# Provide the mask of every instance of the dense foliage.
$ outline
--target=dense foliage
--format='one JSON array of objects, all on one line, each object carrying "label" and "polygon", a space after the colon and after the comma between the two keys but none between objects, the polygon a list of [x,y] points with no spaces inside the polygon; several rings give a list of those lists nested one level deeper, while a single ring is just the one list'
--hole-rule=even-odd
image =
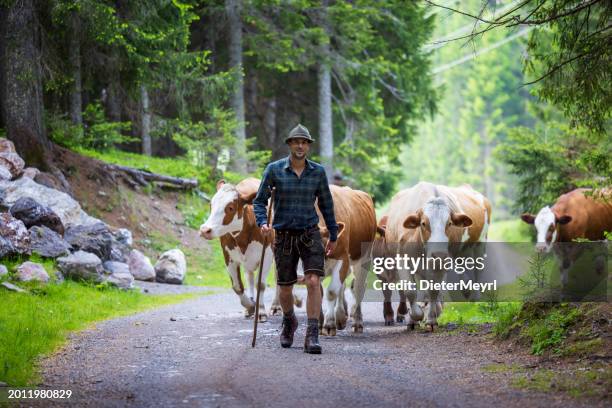
[{"label": "dense foliage", "polygon": [[[566,1],[489,2],[475,1],[457,3],[458,9],[437,7],[437,25],[432,40],[425,46],[432,51],[433,70],[441,97],[438,116],[420,126],[419,134],[403,155],[405,184],[426,180],[454,185],[469,183],[492,199],[495,219],[510,217],[515,212],[533,211],[553,202],[560,194],[577,187],[610,186],[612,142],[609,136],[610,90],[609,65],[609,47],[605,41],[609,36],[609,4],[597,1],[586,2]],[[564,58],[578,57],[564,65]]]}]

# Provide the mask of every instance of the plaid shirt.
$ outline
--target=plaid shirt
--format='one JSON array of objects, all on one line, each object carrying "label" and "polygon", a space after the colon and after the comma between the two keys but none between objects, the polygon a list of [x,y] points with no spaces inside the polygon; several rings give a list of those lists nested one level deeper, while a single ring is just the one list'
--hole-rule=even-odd
[{"label": "plaid shirt", "polygon": [[315,198],[318,198],[318,205],[330,234],[330,240],[334,242],[337,238],[338,226],[335,219],[332,197],[324,168],[318,163],[308,160],[300,177],[294,172],[290,165],[290,159],[289,157],[270,163],[265,169],[259,189],[253,202],[257,225],[261,226],[267,222],[266,208],[270,193],[269,186],[276,186],[274,209],[274,216],[273,229],[305,229],[317,225],[319,220],[314,207]]}]

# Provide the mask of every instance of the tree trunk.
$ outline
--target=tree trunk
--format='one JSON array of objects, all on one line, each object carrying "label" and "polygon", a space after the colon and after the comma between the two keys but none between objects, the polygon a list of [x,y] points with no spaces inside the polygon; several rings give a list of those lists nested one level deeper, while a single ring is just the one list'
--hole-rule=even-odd
[{"label": "tree trunk", "polygon": [[145,85],[141,85],[140,92],[141,90],[141,124],[140,128],[141,132],[142,150],[142,154],[149,156],[153,155],[152,154],[152,146],[150,133],[151,115],[149,107],[149,95],[147,89]]},{"label": "tree trunk", "polygon": [[80,36],[80,18],[75,10],[73,11],[70,17],[70,36],[68,49],[70,66],[72,73],[73,83],[70,92],[70,117],[73,124],[78,125],[82,125],[82,88],[81,65]]},{"label": "tree trunk", "polygon": [[38,47],[39,41],[38,22],[36,18],[33,0],[14,0],[9,7],[2,6],[3,21],[3,34],[2,39],[4,45],[2,94],[4,98],[4,109],[3,115],[8,138],[13,141],[18,152],[24,159],[28,165],[35,166],[46,172],[48,166],[47,154],[52,147],[46,135],[43,120],[43,98],[41,68],[40,63],[41,53]]},{"label": "tree trunk", "polygon": [[120,85],[119,60],[119,54],[117,49],[113,48],[110,52],[111,56],[109,60],[108,75],[109,80],[107,94],[107,113],[108,117],[111,122],[121,122],[121,108]]},{"label": "tree trunk", "polygon": [[245,120],[244,97],[244,87],[242,59],[242,22],[241,18],[242,0],[226,0],[225,5],[229,23],[229,34],[230,38],[229,51],[230,68],[237,70],[238,80],[236,84],[232,98],[232,107],[234,111],[238,125],[236,129],[236,143],[233,152],[234,157],[233,160],[234,171],[241,173],[246,173],[246,143]]},{"label": "tree trunk", "polygon": [[320,149],[321,160],[327,174],[328,180],[331,180],[333,176],[333,144],[332,121],[331,77],[331,73],[329,65],[323,63],[319,65],[318,80],[319,123]]}]

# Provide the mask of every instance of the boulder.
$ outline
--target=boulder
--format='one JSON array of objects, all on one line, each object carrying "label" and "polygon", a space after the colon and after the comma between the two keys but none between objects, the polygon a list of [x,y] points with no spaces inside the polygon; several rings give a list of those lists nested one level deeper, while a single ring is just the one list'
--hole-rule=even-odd
[{"label": "boulder", "polygon": [[131,249],[132,241],[132,235],[130,231],[126,229],[120,229],[112,233],[112,240],[111,245],[110,260],[121,262],[127,262],[129,254]]},{"label": "boulder", "polygon": [[106,273],[108,274],[121,273],[125,273],[130,274],[130,272],[128,264],[120,262],[114,261],[107,261],[103,263],[103,267]]},{"label": "boulder", "polygon": [[175,284],[182,284],[186,274],[186,260],[183,252],[179,249],[173,249],[163,253],[159,258],[155,265],[156,279],[158,282]]},{"label": "boulder", "polygon": [[114,273],[106,278],[105,281],[106,282],[121,289],[134,289],[134,277],[129,273]]},{"label": "boulder", "polygon": [[15,218],[9,213],[0,213],[0,258],[11,255],[26,254],[30,255],[30,236],[23,222]]},{"label": "boulder", "polygon": [[25,282],[30,281],[39,281],[45,283],[49,282],[49,276],[48,274],[42,265],[33,262],[25,262],[18,267],[15,276],[17,280]]},{"label": "boulder", "polygon": [[4,138],[0,138],[0,153],[16,153],[16,150],[14,144],[11,140]]},{"label": "boulder", "polygon": [[64,235],[64,227],[60,218],[51,208],[44,206],[39,203],[34,199],[30,197],[21,197],[10,207],[10,212],[14,217],[23,221],[26,227],[29,228],[33,226],[45,226],[61,235]]},{"label": "boulder", "polygon": [[0,285],[8,290],[16,292],[24,293],[28,292],[23,289],[19,287],[8,282],[2,282]]},{"label": "boulder", "polygon": [[0,181],[6,181],[11,180],[12,176],[12,175],[8,169],[0,164]]},{"label": "boulder", "polygon": [[149,258],[147,257],[141,252],[135,249],[133,249],[129,254],[128,259],[128,263],[130,272],[136,280],[147,281],[155,281],[156,275],[155,269],[153,267]]},{"label": "boulder", "polygon": [[20,176],[23,172],[25,166],[25,162],[17,153],[13,152],[0,152],[0,166],[5,168],[11,173],[12,178],[16,178]]},{"label": "boulder", "polygon": [[24,171],[22,177],[26,177],[34,180],[37,176],[41,173],[39,169],[32,167],[28,167],[24,169]]},{"label": "boulder", "polygon": [[82,225],[70,226],[65,230],[64,238],[71,246],[75,250],[80,250],[92,253],[98,256],[101,260],[105,261],[110,259],[113,237],[107,225],[101,222],[91,225]]},{"label": "boulder", "polygon": [[123,228],[119,229],[113,233],[114,236],[117,241],[123,244],[131,247],[133,244],[133,239],[132,234],[130,230]]},{"label": "boulder", "polygon": [[71,224],[76,225],[93,225],[102,221],[86,214],[81,208],[78,202],[67,194],[62,192],[42,185],[29,178],[23,177],[13,181],[0,181],[0,191],[4,191],[4,195],[2,205],[9,207],[13,205],[19,199],[23,197],[34,197],[38,203],[49,208],[58,215],[65,227]]},{"label": "boulder", "polygon": [[8,270],[6,266],[1,264],[0,265],[0,278],[4,276],[8,275]]},{"label": "boulder", "polygon": [[29,231],[32,252],[44,257],[55,258],[68,255],[70,254],[70,245],[56,232],[44,226],[33,226]]},{"label": "boulder", "polygon": [[110,275],[106,277],[105,281],[112,285],[122,289],[132,289],[134,286],[134,278],[130,272],[129,266],[125,263],[113,261],[106,261],[103,265],[105,272]]},{"label": "boulder", "polygon": [[66,257],[62,257],[57,259],[58,268],[65,277],[77,280],[82,280],[94,282],[102,282],[104,279],[104,272],[102,262],[99,257],[94,254],[80,250]]}]

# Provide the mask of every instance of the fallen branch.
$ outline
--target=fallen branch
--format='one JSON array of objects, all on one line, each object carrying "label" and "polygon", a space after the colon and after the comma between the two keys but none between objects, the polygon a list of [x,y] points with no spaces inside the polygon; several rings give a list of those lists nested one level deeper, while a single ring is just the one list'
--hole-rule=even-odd
[{"label": "fallen branch", "polygon": [[183,189],[190,189],[198,187],[198,181],[194,179],[181,178],[168,176],[154,173],[145,170],[141,170],[125,166],[113,164],[106,164],[105,167],[109,172],[122,173],[129,176],[131,178],[131,182],[127,182],[132,186],[135,184],[145,186],[150,182],[160,182],[179,187]]}]

